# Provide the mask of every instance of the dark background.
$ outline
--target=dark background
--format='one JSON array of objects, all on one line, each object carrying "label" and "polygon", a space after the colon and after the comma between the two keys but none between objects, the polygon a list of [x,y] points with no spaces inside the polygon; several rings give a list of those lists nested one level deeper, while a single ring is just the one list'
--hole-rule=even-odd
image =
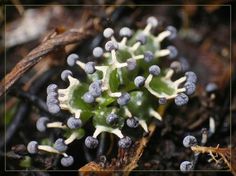
[{"label": "dark background", "polygon": [[[179,170],[179,165],[183,160],[187,160],[193,155],[191,151],[183,147],[182,140],[185,135],[193,133],[199,140],[201,128],[208,128],[209,117],[213,116],[216,121],[216,133],[209,138],[206,146],[215,146],[219,144],[223,147],[230,147],[230,128],[232,132],[232,146],[234,146],[236,137],[235,128],[235,82],[235,55],[230,52],[236,48],[235,39],[235,30],[234,13],[229,13],[234,11],[234,2],[224,1],[145,1],[145,7],[137,1],[119,1],[115,2],[107,1],[99,1],[99,5],[110,4],[119,4],[111,15],[104,13],[105,6],[82,6],[88,4],[93,4],[93,1],[69,1],[63,0],[42,2],[27,0],[25,1],[5,1],[6,7],[6,20],[1,19],[1,30],[5,22],[7,41],[21,41],[23,37],[23,42],[10,44],[6,48],[6,63],[4,63],[4,44],[0,50],[0,79],[4,77],[4,70],[8,73],[14,66],[18,62],[33,49],[38,46],[46,34],[58,27],[67,29],[79,27],[83,25],[80,21],[87,12],[95,16],[101,18],[103,27],[109,26],[118,29],[123,26],[129,26],[134,29],[145,26],[145,19],[149,16],[156,16],[160,22],[157,33],[169,25],[175,26],[179,31],[178,36],[171,44],[175,45],[179,52],[178,59],[184,59],[192,70],[197,73],[199,80],[196,94],[191,99],[189,105],[183,108],[177,108],[171,104],[165,115],[162,123],[157,122],[157,130],[141,157],[137,170],[147,170],[146,172],[134,172],[133,175],[183,175],[178,171],[168,172],[152,172],[148,170]],[[60,84],[60,71],[66,67],[65,58],[59,54],[57,60],[52,60],[49,56],[44,59],[32,69],[22,76],[7,93],[6,104],[7,122],[2,118],[0,122],[1,132],[1,150],[0,154],[2,166],[6,154],[7,170],[25,169],[19,166],[21,159],[17,159],[11,152],[13,147],[19,144],[25,144],[34,139],[44,140],[46,136],[53,140],[59,131],[48,134],[39,134],[35,128],[35,122],[41,113],[41,109],[24,97],[19,96],[18,92],[26,92],[30,95],[34,95],[40,99],[45,100],[46,95],[44,90],[49,82],[54,81]],[[31,19],[36,20],[43,29],[39,28],[38,34],[31,38],[23,33],[14,36],[14,29],[18,26],[25,28],[32,23],[21,23],[22,16],[29,10],[33,11],[35,15]],[[96,33],[95,37],[91,37],[81,44],[78,45],[72,50],[88,58],[93,46],[101,42],[101,31]],[[75,163],[70,169],[76,170],[87,163],[82,141],[74,142],[69,151],[74,156],[78,156]],[[36,156],[37,163],[32,163],[35,170],[49,167],[49,170],[62,169],[55,156]],[[216,98],[210,107],[203,107],[210,98],[206,95],[205,86],[212,81],[218,85],[218,89],[215,93]],[[202,155],[196,166],[196,170],[217,170],[223,168],[218,168],[213,164],[206,161],[210,158],[206,155]],[[4,173],[8,175],[66,175],[61,172],[30,172]],[[10,131],[11,136],[7,140],[5,153],[3,135],[5,123],[7,132],[12,124],[16,127]],[[188,175],[231,175],[230,173],[214,172],[195,172]],[[1,96],[0,116],[4,117],[4,100]],[[41,73],[30,84],[29,80],[37,73]],[[49,17],[49,23],[44,24],[41,20]],[[96,159],[95,153],[91,152],[92,159]],[[198,125],[194,125],[199,119],[203,119]],[[74,171],[66,174],[77,175]],[[232,119],[230,119],[230,109],[232,113]],[[202,4],[213,4],[217,4],[213,6]],[[65,6],[75,4],[80,6]],[[163,47],[169,44],[168,42],[163,44]],[[30,6],[22,6],[26,3]],[[5,12],[2,7],[2,15]],[[2,35],[1,40],[5,40]],[[54,6],[59,4],[63,6]],[[155,4],[150,6],[146,4]]]}]

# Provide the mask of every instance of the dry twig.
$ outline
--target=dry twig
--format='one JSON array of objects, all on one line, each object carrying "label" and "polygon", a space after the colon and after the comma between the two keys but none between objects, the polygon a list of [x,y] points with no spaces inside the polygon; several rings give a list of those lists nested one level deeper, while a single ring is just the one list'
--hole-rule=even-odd
[{"label": "dry twig", "polygon": [[234,175],[236,175],[236,157],[235,159],[236,148],[220,148],[218,144],[216,147],[208,147],[200,146],[196,145],[198,146],[193,146],[192,145],[191,150],[197,153],[208,153],[210,155],[212,160],[217,164],[221,163],[222,160],[223,162],[224,163],[225,163],[232,173]]},{"label": "dry twig", "polygon": [[8,73],[0,83],[0,96],[1,96],[19,79],[23,74],[37,63],[45,56],[59,47],[63,47],[69,44],[79,42],[83,40],[94,33],[94,29],[96,29],[95,25],[94,20],[90,19],[92,20],[88,21],[86,25],[78,29],[71,29],[65,32],[56,35],[51,38],[49,38],[40,45],[34,49],[24,58],[19,62],[16,65],[11,71],[12,72]]}]

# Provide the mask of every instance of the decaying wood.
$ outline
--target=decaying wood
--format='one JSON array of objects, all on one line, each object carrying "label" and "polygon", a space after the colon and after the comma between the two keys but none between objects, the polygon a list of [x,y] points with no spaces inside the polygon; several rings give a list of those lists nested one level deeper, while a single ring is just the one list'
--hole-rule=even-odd
[{"label": "decaying wood", "polygon": [[12,69],[10,73],[8,73],[0,83],[0,96],[2,96],[19,78],[28,70],[37,63],[45,56],[51,52],[59,47],[63,47],[69,44],[79,42],[85,39],[89,36],[95,33],[95,29],[97,29],[98,28],[94,26],[98,24],[99,23],[94,23],[94,20],[90,19],[92,20],[88,21],[86,25],[78,29],[71,29],[60,34],[56,35],[51,38],[48,39],[42,43],[37,47],[30,52],[27,56],[17,63],[15,67]]},{"label": "decaying wood", "polygon": [[93,173],[96,173],[96,175],[103,176],[107,176],[111,175],[112,171],[110,170],[106,170],[103,168],[98,164],[94,162],[91,162],[87,164],[81,168],[80,167],[79,173],[80,171],[80,175],[85,176],[89,176]]},{"label": "decaying wood", "polygon": [[230,163],[231,167],[231,171],[234,176],[236,176],[236,148],[231,149],[231,153],[230,151],[231,157],[231,162]]}]

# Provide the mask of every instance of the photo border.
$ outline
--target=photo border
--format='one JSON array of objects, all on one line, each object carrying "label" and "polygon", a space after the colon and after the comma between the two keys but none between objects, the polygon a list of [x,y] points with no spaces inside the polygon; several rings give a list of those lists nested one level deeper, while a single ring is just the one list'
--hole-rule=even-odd
[{"label": "photo border", "polygon": [[[230,47],[229,45],[230,53],[230,96],[230,106],[229,104],[230,108],[232,104],[232,5],[230,4],[132,4],[132,6],[141,7],[162,6],[177,6],[175,7],[182,6],[220,6],[229,7],[230,11],[230,27],[229,25],[230,31]],[[108,5],[97,5],[87,4],[83,5],[77,4],[68,4],[70,5],[64,4],[33,4],[21,4],[21,6],[41,7],[54,6],[61,6],[68,7],[72,6],[75,7],[75,6],[79,7],[100,6],[131,6],[131,4],[119,5],[114,4]],[[27,170],[21,169],[23,170],[11,170],[7,169],[6,154],[4,157],[4,165],[5,172],[58,172],[80,172],[78,167],[78,170]],[[6,61],[7,63],[6,56],[5,38],[6,30],[6,15],[7,7],[12,6],[17,6],[17,4],[14,5],[4,4],[4,13],[5,17],[4,26],[4,66],[4,72],[5,76],[7,74],[6,69]],[[4,110],[5,108],[4,115],[4,142],[5,140],[4,149],[5,154],[6,152],[6,122],[6,91],[4,94]],[[156,172],[154,173],[163,172],[179,172],[183,173],[179,170],[170,170],[166,169],[168,170],[133,170],[130,172]],[[228,169],[230,170],[195,170],[189,172],[194,172],[229,172],[232,170]],[[232,112],[229,107],[230,123],[230,145],[232,146]],[[128,171],[120,170],[111,170],[107,171],[100,171],[102,172],[126,172]],[[230,154],[231,158],[230,162],[232,162],[232,147],[230,149]],[[86,171],[82,171],[85,172],[90,172],[90,170]]]}]

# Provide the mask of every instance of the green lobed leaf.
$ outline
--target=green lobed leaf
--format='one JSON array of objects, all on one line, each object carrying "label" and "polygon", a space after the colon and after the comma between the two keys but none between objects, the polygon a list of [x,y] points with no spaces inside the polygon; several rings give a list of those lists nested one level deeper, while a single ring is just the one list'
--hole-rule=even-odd
[{"label": "green lobed leaf", "polygon": [[84,94],[88,91],[88,85],[84,83],[83,84],[78,86],[73,90],[71,98],[69,104],[72,108],[84,110],[82,111],[88,111],[92,110],[92,105],[88,104],[89,103],[84,102],[83,98],[82,98]]},{"label": "green lobed leaf", "polygon": [[158,77],[154,77],[150,83],[150,87],[154,90],[161,95],[171,95],[175,93],[176,91],[176,87],[171,80],[162,79],[164,78],[159,76]]},{"label": "green lobed leaf", "polygon": [[76,132],[78,136],[77,135],[77,140],[78,140],[84,137],[85,133],[85,130],[83,128],[79,128],[77,129],[72,130],[70,129],[66,130],[65,134],[64,132],[64,137],[67,138],[69,138],[72,132]]},{"label": "green lobed leaf", "polygon": [[84,83],[83,84],[78,86],[72,90],[71,97],[69,103],[70,108],[73,109],[78,109],[82,110],[80,117],[83,122],[85,122],[93,115],[92,110],[92,106],[94,106],[85,102],[84,101],[82,97],[83,97],[84,93],[86,93],[88,90],[88,85]]},{"label": "green lobed leaf", "polygon": [[118,91],[118,90],[120,83],[120,78],[118,72],[118,70],[116,69],[112,71],[110,75],[109,83],[111,91],[114,92]]},{"label": "green lobed leaf", "polygon": [[146,120],[150,119],[149,112],[148,110],[156,106],[156,103],[154,102],[157,102],[156,99],[153,99],[152,95],[148,94],[147,91],[134,91],[130,93],[131,98],[128,104],[128,108],[131,112],[134,115],[141,119],[145,119]]}]

